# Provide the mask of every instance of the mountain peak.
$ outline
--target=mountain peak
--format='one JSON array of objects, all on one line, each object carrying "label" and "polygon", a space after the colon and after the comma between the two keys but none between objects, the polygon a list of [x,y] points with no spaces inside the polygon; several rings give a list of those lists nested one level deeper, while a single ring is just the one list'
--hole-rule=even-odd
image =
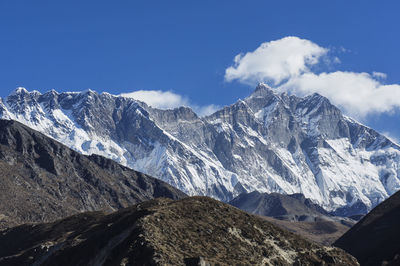
[{"label": "mountain peak", "polygon": [[18,87],[9,95],[14,95],[27,94],[29,93],[27,89],[26,91],[26,88],[22,87]]},{"label": "mountain peak", "polygon": [[251,95],[253,97],[261,96],[265,96],[271,94],[276,94],[276,93],[271,87],[264,83],[259,83],[254,91]]},{"label": "mountain peak", "polygon": [[89,88],[87,89],[86,89],[80,92],[80,94],[84,95],[88,94],[87,95],[99,94],[97,92]]}]

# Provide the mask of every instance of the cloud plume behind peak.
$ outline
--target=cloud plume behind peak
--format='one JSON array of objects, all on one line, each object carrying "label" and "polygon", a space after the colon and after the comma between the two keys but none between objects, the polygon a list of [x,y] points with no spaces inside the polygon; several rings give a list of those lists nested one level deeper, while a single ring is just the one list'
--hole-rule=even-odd
[{"label": "cloud plume behind peak", "polygon": [[365,72],[337,71],[317,73],[312,68],[319,63],[331,62],[336,63],[341,62],[338,57],[329,55],[329,49],[320,46],[311,41],[291,36],[277,40],[263,43],[254,51],[237,55],[234,59],[234,64],[225,70],[225,81],[230,82],[236,80],[242,83],[254,85],[259,82],[265,82],[269,83],[279,90],[289,92],[301,96],[316,92],[330,99],[331,102],[338,106],[347,114],[357,118],[362,119],[371,114],[384,113],[390,113],[400,108],[400,84],[383,84],[387,76],[384,72],[374,72],[370,74]]},{"label": "cloud plume behind peak", "polygon": [[153,90],[140,90],[132,92],[119,94],[120,96],[130,98],[144,102],[148,105],[155,108],[162,109],[172,109],[183,106],[187,106],[192,108],[199,116],[205,116],[211,114],[220,108],[218,107],[220,106],[212,104],[204,106],[192,103],[187,97],[178,94],[171,91]]}]

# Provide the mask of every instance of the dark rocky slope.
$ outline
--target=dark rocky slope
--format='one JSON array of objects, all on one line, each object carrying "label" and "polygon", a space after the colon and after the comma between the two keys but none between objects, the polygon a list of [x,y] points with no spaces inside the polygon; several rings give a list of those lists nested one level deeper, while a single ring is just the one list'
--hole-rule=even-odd
[{"label": "dark rocky slope", "polygon": [[307,241],[287,231],[283,230],[260,218],[246,213],[231,206],[206,197],[195,197],[174,201],[167,199],[156,199],[127,208],[108,215],[98,212],[83,213],[52,223],[33,225],[24,225],[0,232],[0,265],[6,265],[204,265],[266,265],[357,265],[355,259],[340,249],[320,246]]},{"label": "dark rocky slope", "polygon": [[84,156],[70,149],[54,140],[15,121],[0,120],[0,228],[3,228],[27,222],[37,222],[50,221],[71,215],[79,212],[99,210],[111,211],[157,197],[165,197],[174,199],[185,198],[185,194],[162,181],[124,167],[109,159],[96,155]]},{"label": "dark rocky slope", "polygon": [[361,265],[400,265],[400,228],[399,224],[400,218],[400,192],[397,192],[375,208],[339,239],[336,241],[334,245],[347,251],[357,258]]},{"label": "dark rocky slope", "polygon": [[325,245],[330,245],[346,232],[351,226],[355,224],[354,220],[347,218],[333,216],[318,205],[313,203],[310,199],[305,198],[303,194],[297,194],[285,195],[277,193],[262,193],[256,191],[249,193],[243,193],[228,203],[250,213],[262,216],[265,219],[285,229],[300,235],[312,241]]},{"label": "dark rocky slope", "polygon": [[329,214],[325,210],[310,200],[305,198],[302,194],[297,194],[287,195],[276,193],[261,193],[257,191],[254,191],[250,193],[243,193],[229,202],[229,204],[253,214],[272,217],[283,220],[302,221],[314,221],[320,217],[325,217]]}]

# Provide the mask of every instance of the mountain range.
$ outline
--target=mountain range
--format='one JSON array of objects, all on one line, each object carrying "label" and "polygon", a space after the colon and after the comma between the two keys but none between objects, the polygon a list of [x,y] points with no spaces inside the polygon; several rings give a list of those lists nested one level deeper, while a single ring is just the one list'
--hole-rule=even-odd
[{"label": "mountain range", "polygon": [[15,120],[35,129],[83,154],[99,154],[131,168],[163,180],[190,195],[207,195],[227,202],[242,193],[255,191],[271,193],[293,194],[300,193],[328,211],[341,216],[364,214],[395,192],[400,189],[400,147],[381,134],[344,115],[322,95],[314,94],[303,98],[278,92],[261,83],[251,95],[206,117],[200,117],[188,107],[165,110],[156,109],[134,99],[92,91],[59,93],[53,90],[43,94],[19,88],[7,97],[0,100],[0,118]]}]

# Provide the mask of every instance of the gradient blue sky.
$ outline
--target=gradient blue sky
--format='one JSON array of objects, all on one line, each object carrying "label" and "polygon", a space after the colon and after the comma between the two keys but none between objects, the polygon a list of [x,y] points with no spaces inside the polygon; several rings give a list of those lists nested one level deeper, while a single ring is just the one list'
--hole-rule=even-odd
[{"label": "gradient blue sky", "polygon": [[[253,90],[253,86],[224,80],[225,69],[233,64],[233,59],[237,54],[253,51],[263,43],[289,36],[297,36],[329,49],[340,58],[341,63],[330,67],[332,71],[340,70],[371,73],[376,70],[387,74],[386,84],[400,84],[400,33],[400,2],[395,0],[377,1],[346,0],[324,1],[319,0],[309,1],[282,0],[278,1],[173,1],[40,1],[2,0],[0,6],[0,97],[4,97],[17,87],[22,86],[30,90],[36,89],[42,92],[52,89],[60,91],[77,91],[89,88],[116,94],[138,90],[156,90],[171,91],[189,98],[192,103],[200,106],[209,104],[226,105],[246,96]],[[400,137],[400,111],[396,108],[390,113],[374,113],[364,118],[362,122],[382,132],[386,132],[396,138]]]}]

